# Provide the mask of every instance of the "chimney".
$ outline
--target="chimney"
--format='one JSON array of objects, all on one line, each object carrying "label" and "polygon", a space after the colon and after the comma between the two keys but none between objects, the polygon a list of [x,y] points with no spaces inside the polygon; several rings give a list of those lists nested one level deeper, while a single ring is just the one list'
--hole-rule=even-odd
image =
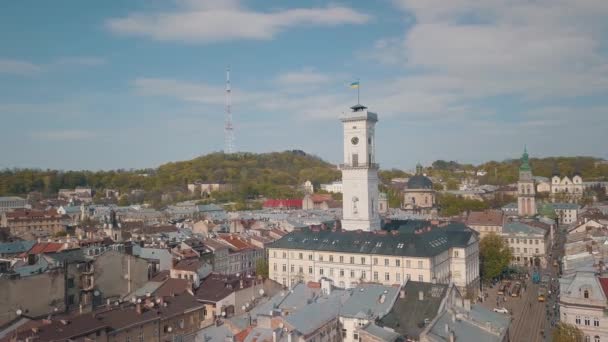
[{"label": "chimney", "polygon": [[292,332],[289,332],[287,336],[287,342],[292,342]]},{"label": "chimney", "polygon": [[418,294],[419,301],[423,301],[424,299],[424,293],[423,291],[419,291]]},{"label": "chimney", "polygon": [[404,299],[406,295],[406,291],[402,289],[401,291],[400,289],[400,298],[403,299]]}]

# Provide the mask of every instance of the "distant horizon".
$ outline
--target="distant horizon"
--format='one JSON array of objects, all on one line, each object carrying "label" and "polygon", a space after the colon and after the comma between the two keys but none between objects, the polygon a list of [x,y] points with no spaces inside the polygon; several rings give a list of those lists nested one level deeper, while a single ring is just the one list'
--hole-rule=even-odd
[{"label": "distant horizon", "polygon": [[[216,151],[186,159],[165,161],[155,166],[145,167],[131,167],[133,168],[124,167],[104,169],[63,169],[47,167],[36,167],[4,166],[0,165],[0,171],[14,169],[23,170],[27,169],[34,170],[47,170],[65,172],[74,171],[79,172],[86,171],[93,172],[126,171],[130,172],[140,170],[158,169],[161,166],[170,163],[186,162],[198,158],[217,153],[221,153],[224,151]],[[472,165],[476,167],[491,161],[499,162],[504,162],[521,158],[521,154],[516,156],[499,159],[491,159],[479,162],[466,162],[458,160],[437,158],[427,163],[420,163],[425,167],[430,167],[432,163],[439,160],[443,160],[448,162],[452,161],[466,165]],[[330,161],[316,154],[307,152],[307,151],[295,148],[296,149],[288,149],[280,151],[258,152],[242,151],[238,151],[233,154],[243,153],[258,154],[266,154],[287,152],[297,150],[302,151],[308,155],[318,157],[324,161],[331,164],[336,165],[341,161]],[[608,160],[607,158],[597,156],[585,155],[577,155],[569,156],[563,155],[535,156],[529,150],[530,160],[538,159],[559,158],[593,158],[603,160]],[[379,161],[380,170],[387,170],[396,169],[404,171],[415,171],[416,163],[411,166],[405,167],[383,167],[383,163]]]}]

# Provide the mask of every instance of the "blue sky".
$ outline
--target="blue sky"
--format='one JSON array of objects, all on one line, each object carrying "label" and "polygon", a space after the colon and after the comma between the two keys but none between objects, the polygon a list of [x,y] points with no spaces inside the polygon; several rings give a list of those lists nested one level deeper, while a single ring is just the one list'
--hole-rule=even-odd
[{"label": "blue sky", "polygon": [[350,1],[238,1],[154,0],[81,2],[74,0],[4,2],[0,9],[0,167],[32,167],[70,169],[100,169],[154,167],[165,162],[188,159],[223,148],[224,95],[225,67],[232,68],[233,104],[237,150],[259,152],[301,149],[337,163],[341,155],[341,126],[337,118],[356,101],[356,93],[345,85],[361,78],[361,102],[380,114],[377,129],[378,160],[383,167],[412,168],[416,162],[428,163],[440,158],[474,163],[519,156],[526,143],[532,156],[589,155],[608,158],[608,21],[608,2],[600,0],[518,0],[507,1],[441,0]]}]

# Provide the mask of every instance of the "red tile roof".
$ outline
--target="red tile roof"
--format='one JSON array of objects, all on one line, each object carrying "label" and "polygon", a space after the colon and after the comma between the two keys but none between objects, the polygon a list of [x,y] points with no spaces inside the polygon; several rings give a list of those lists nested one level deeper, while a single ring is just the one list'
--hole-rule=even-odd
[{"label": "red tile roof", "polygon": [[503,212],[498,210],[487,210],[483,211],[474,211],[470,212],[467,218],[466,224],[471,225],[483,225],[502,226],[503,222],[504,216]]},{"label": "red tile roof", "polygon": [[301,209],[302,207],[302,199],[269,199],[264,202],[263,207],[266,208],[297,208]]},{"label": "red tile roof", "polygon": [[42,210],[20,209],[16,209],[5,213],[7,220],[12,221],[23,220],[56,219],[60,219],[61,215],[57,213],[57,211],[52,209],[50,210]]},{"label": "red tile roof", "polygon": [[238,236],[239,235],[230,234],[228,235],[220,235],[219,234],[218,239],[220,239],[224,242],[234,247],[235,250],[239,251],[247,249],[250,249],[257,248],[251,244],[244,239]]},{"label": "red tile roof", "polygon": [[33,246],[32,247],[27,253],[28,254],[35,254],[54,253],[58,252],[62,249],[64,245],[61,243],[46,242],[44,243],[38,243]]},{"label": "red tile roof", "polygon": [[312,201],[315,203],[321,203],[326,201],[330,201],[333,199],[331,194],[315,194],[311,196]]}]

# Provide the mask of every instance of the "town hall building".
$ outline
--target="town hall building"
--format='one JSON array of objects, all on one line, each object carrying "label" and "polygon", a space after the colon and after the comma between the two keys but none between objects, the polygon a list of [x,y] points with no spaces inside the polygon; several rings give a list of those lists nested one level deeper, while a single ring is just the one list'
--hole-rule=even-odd
[{"label": "town hall building", "polygon": [[350,108],[351,112],[341,119],[343,126],[344,162],[340,166],[343,179],[343,218],[339,229],[306,228],[293,231],[268,246],[269,278],[290,287],[300,282],[319,281],[323,278],[331,279],[339,287],[352,288],[363,282],[372,282],[387,285],[402,285],[409,279],[422,282],[447,284],[453,283],[464,293],[475,295],[479,286],[479,236],[463,223],[413,220],[403,221],[395,220],[382,222],[379,213],[378,168],[375,157],[375,125],[378,120],[377,114],[371,112],[364,106],[358,104]]}]

